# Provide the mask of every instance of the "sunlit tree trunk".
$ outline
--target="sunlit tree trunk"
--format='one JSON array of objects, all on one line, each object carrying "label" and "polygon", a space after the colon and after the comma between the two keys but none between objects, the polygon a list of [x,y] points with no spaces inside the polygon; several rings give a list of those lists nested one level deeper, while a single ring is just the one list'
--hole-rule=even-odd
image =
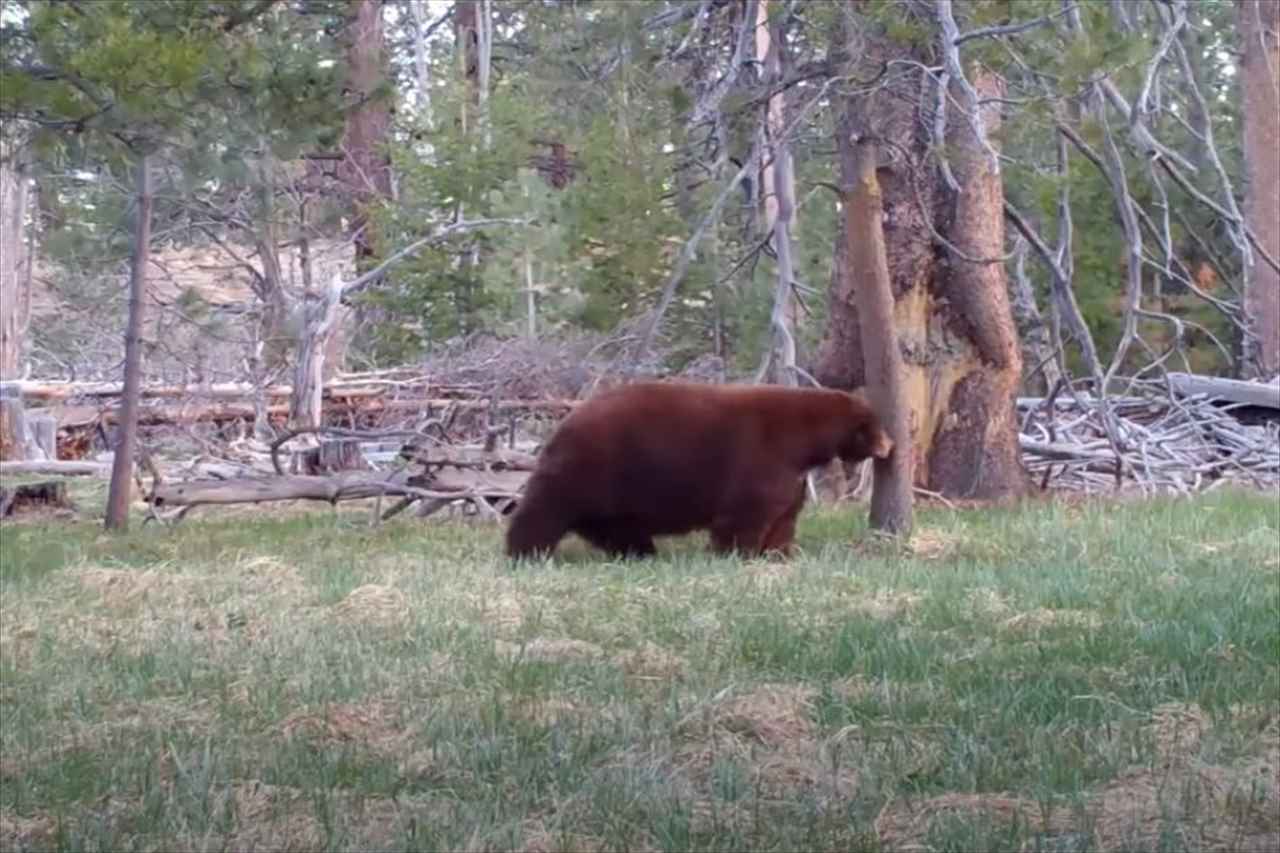
[{"label": "sunlit tree trunk", "polygon": [[141,346],[147,266],[149,260],[152,199],[149,154],[142,154],[137,161],[136,217],[131,262],[131,270],[125,338],[125,358],[123,384],[112,470],[105,516],[105,528],[112,530],[127,531],[132,487],[133,465],[142,374],[142,351]]},{"label": "sunlit tree trunk", "polygon": [[844,227],[848,256],[848,269],[859,306],[860,336],[867,394],[882,418],[896,448],[888,459],[875,459],[870,518],[870,527],[899,535],[911,532],[913,509],[912,437],[910,431],[909,404],[902,381],[902,365],[894,319],[894,301],[885,249],[881,194],[876,174],[878,157],[876,145],[868,139],[856,141],[846,132],[840,150],[842,178],[844,182]]},{"label": "sunlit tree trunk", "polygon": [[[1238,0],[1239,27],[1243,57],[1241,81],[1244,129],[1243,138],[1246,178],[1245,219],[1271,258],[1280,260],[1280,83],[1280,3],[1275,0]],[[1269,378],[1280,372],[1280,274],[1255,252],[1245,271],[1245,309],[1250,333],[1245,341],[1243,367],[1247,375]]]}]

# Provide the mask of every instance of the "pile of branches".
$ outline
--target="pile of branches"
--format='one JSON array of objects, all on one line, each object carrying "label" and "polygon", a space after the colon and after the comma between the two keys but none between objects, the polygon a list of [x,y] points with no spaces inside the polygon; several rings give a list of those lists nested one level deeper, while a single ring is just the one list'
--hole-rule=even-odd
[{"label": "pile of branches", "polygon": [[1230,482],[1262,488],[1280,489],[1280,411],[1269,411],[1247,403],[1215,401],[1204,394],[1182,396],[1154,382],[1147,386],[1136,384],[1137,395],[1107,398],[1070,394],[1019,400],[1020,442],[1026,466],[1042,487],[1091,493],[1135,486],[1144,494],[1187,494]]}]

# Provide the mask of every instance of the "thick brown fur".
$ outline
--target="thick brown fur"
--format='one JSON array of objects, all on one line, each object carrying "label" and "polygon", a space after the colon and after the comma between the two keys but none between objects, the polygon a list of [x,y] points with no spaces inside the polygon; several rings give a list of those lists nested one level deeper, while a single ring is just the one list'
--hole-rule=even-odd
[{"label": "thick brown fur", "polygon": [[507,553],[515,558],[548,555],[570,531],[613,555],[640,556],[655,554],[654,537],[708,529],[716,552],[758,553],[789,550],[805,495],[804,473],[837,457],[849,462],[889,455],[893,445],[872,408],[861,396],[841,391],[760,386],[646,382],[605,391],[579,406],[562,422],[544,448],[507,530]]}]

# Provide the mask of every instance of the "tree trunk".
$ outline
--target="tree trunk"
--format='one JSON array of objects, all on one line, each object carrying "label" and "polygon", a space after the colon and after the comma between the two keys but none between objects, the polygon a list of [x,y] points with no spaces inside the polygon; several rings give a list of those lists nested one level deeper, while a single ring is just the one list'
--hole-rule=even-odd
[{"label": "tree trunk", "polygon": [[345,158],[341,166],[341,174],[351,196],[353,208],[352,225],[357,255],[357,271],[363,272],[374,253],[375,241],[371,231],[366,208],[391,194],[390,162],[378,149],[386,141],[390,125],[389,103],[385,95],[379,95],[379,87],[384,83],[385,65],[382,13],[384,0],[356,0],[349,25],[350,39],[347,46],[348,75],[345,83],[356,105],[348,114],[343,143]]},{"label": "tree trunk", "polygon": [[1037,377],[1044,394],[1050,394],[1062,378],[1059,362],[1060,353],[1056,353],[1052,337],[1037,304],[1033,287],[1025,268],[1028,245],[1027,241],[1019,235],[1015,240],[1014,255],[1014,272],[1011,283],[1011,308],[1022,344],[1025,374],[1023,383],[1030,388],[1036,387]]},{"label": "tree trunk", "polygon": [[125,358],[122,397],[104,526],[110,530],[127,531],[133,472],[133,462],[142,374],[141,330],[143,325],[144,297],[149,250],[152,203],[149,154],[142,154],[137,160],[137,204],[125,340]]},{"label": "tree trunk", "polygon": [[[974,118],[950,105],[944,143],[959,190],[951,190],[932,156],[925,128],[935,127],[932,116],[920,116],[921,79],[904,76],[881,85],[857,104],[868,135],[889,140],[896,160],[879,171],[886,254],[894,299],[894,317],[903,364],[903,382],[914,454],[912,462],[916,484],[950,497],[995,498],[1019,495],[1027,487],[1018,449],[1014,402],[1022,365],[1002,264],[965,261],[958,253],[945,258],[931,234],[936,231],[967,257],[988,260],[1003,255],[1003,198],[1000,174],[971,126],[978,123],[990,143],[998,126],[998,104],[987,104]],[[829,324],[816,369],[818,380],[840,388],[867,384],[868,372],[863,353],[860,293],[851,276],[850,261],[837,253],[829,304]],[[869,22],[862,20],[864,47],[857,72],[872,77],[886,60],[897,59],[927,63],[929,58],[870,30]],[[969,73],[979,98],[998,98],[1004,88],[995,76],[972,68]],[[954,91],[947,104],[964,103]]]},{"label": "tree trunk", "polygon": [[853,179],[846,184],[844,229],[848,247],[849,268],[857,291],[860,314],[860,335],[868,394],[896,446],[888,459],[875,459],[870,519],[871,528],[898,534],[909,534],[912,525],[913,507],[912,437],[910,433],[909,402],[903,390],[901,357],[894,321],[894,305],[881,218],[882,200],[876,175],[878,154],[875,143],[866,139],[855,141],[850,133],[844,133],[841,147],[842,177]]},{"label": "tree trunk", "polygon": [[292,428],[315,428],[322,425],[322,393],[328,344],[340,319],[341,305],[340,279],[335,278],[324,294],[309,294],[304,308],[305,324],[299,340],[290,405],[289,422]]},{"label": "tree trunk", "polygon": [[[1272,0],[1238,0],[1239,25],[1243,56],[1241,83],[1243,102],[1244,137],[1243,142],[1246,177],[1245,219],[1272,259],[1280,259],[1280,143],[1280,4]],[[1245,271],[1245,311],[1249,329],[1245,342],[1243,364],[1245,375],[1269,378],[1280,373],[1280,274],[1254,251]]]},{"label": "tree trunk", "polygon": [[30,281],[26,268],[28,261],[24,237],[29,180],[22,159],[23,154],[21,139],[0,139],[0,381],[19,378],[21,371],[23,324],[22,307],[29,302],[29,294],[23,294]]},{"label": "tree trunk", "polygon": [[410,0],[410,9],[413,21],[415,84],[415,117],[423,129],[430,131],[433,121],[429,89],[430,83],[430,68],[428,60],[426,39],[428,23],[428,15],[427,0]]},{"label": "tree trunk", "polygon": [[[763,131],[768,141],[773,163],[762,170],[762,181],[766,229],[771,231],[777,260],[777,275],[771,319],[771,344],[761,379],[792,386],[797,385],[796,364],[796,307],[792,289],[794,278],[791,231],[795,208],[794,170],[789,141],[785,138],[784,95],[779,93],[768,100]],[[784,46],[782,25],[777,21],[771,28],[768,21],[768,0],[760,0],[757,10],[756,48],[758,60],[764,64],[767,82],[773,86],[784,78]]]},{"label": "tree trunk", "polygon": [[0,462],[11,461],[24,461],[28,458],[27,439],[27,421],[21,389],[16,383],[0,383]]}]

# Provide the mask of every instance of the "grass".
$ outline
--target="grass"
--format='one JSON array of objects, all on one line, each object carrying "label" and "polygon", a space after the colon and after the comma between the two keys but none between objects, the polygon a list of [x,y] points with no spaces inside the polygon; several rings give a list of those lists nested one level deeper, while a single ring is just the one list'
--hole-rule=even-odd
[{"label": "grass", "polygon": [[512,572],[499,555],[499,531],[491,526],[406,520],[369,529],[366,512],[209,510],[173,529],[149,527],[107,537],[93,521],[9,524],[0,529],[0,850],[286,850],[291,849],[1272,851],[1280,848],[1280,512],[1274,496],[1221,491],[1189,501],[1042,503],[985,511],[924,508],[909,543],[888,543],[867,535],[859,511],[807,511],[800,528],[801,553],[787,562],[711,558],[697,539],[667,542],[659,560],[613,563],[571,541],[556,562]]}]

